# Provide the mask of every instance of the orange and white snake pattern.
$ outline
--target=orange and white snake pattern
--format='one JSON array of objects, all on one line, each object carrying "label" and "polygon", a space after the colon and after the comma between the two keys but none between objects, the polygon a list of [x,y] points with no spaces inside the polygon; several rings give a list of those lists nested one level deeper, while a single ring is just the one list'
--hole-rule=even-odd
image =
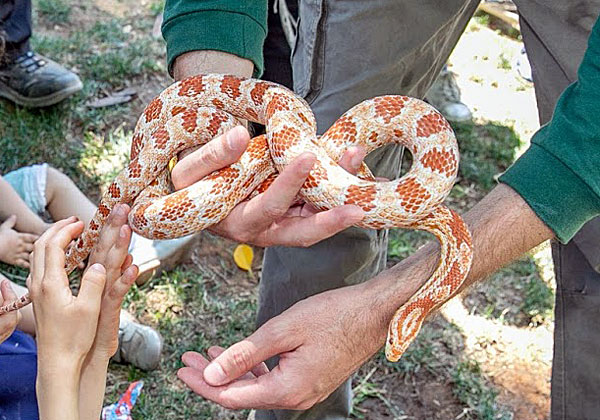
[{"label": "orange and white snake pattern", "polygon": [[[398,227],[432,232],[442,245],[440,262],[432,277],[396,312],[390,324],[385,353],[390,361],[397,361],[416,335],[429,312],[449,299],[457,292],[469,272],[472,256],[470,233],[460,216],[441,204],[452,187],[457,173],[459,156],[455,136],[447,121],[432,107],[417,99],[401,96],[383,96],[364,101],[348,111],[322,136],[317,136],[315,118],[306,102],[284,87],[264,81],[220,75],[199,75],[173,84],[152,100],[140,117],[134,132],[129,164],[116,178],[104,194],[97,212],[78,240],[73,242],[67,252],[66,272],[70,272],[89,255],[112,208],[119,202],[133,205],[128,221],[135,232],[152,239],[170,239],[193,233],[219,222],[240,202],[269,185],[275,175],[301,153],[312,152],[318,158],[300,193],[303,200],[322,210],[353,203],[363,209],[366,215],[358,226],[377,229]],[[238,162],[185,189],[171,193],[167,166],[170,159],[182,150],[207,142],[238,124],[237,117],[266,125],[266,135],[254,138]],[[350,145],[360,145],[369,152],[388,143],[400,143],[411,151],[413,158],[411,170],[399,180],[377,183],[365,165],[355,177],[336,164]],[[0,314],[17,309],[29,303],[28,295],[18,301],[0,309]]]}]

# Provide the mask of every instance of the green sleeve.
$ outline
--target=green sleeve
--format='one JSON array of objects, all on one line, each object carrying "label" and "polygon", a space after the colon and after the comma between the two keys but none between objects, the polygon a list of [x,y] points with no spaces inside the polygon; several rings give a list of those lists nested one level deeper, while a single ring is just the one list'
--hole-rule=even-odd
[{"label": "green sleeve", "polygon": [[263,69],[263,45],[267,30],[267,0],[167,0],[164,12],[164,21],[162,25],[162,32],[167,45],[167,60],[169,72],[172,75],[172,66],[176,57],[186,52],[197,50],[215,50],[230,53],[251,60],[254,64],[254,73],[255,77],[261,76]]},{"label": "green sleeve", "polygon": [[578,80],[564,91],[557,104],[551,121],[533,136],[531,147],[500,177],[500,181],[508,185],[521,195],[533,210],[556,235],[561,242],[568,242],[585,222],[600,214],[600,24],[597,20],[590,36],[586,53],[578,72]]}]

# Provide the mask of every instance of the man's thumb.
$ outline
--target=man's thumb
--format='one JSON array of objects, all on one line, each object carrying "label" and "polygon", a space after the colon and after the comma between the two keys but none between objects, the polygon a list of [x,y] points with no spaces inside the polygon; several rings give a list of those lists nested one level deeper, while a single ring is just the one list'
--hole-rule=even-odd
[{"label": "man's thumb", "polygon": [[257,365],[271,357],[289,350],[284,345],[283,340],[274,340],[275,333],[271,335],[261,332],[264,326],[248,338],[233,345],[223,352],[206,367],[203,373],[204,379],[209,385],[218,386],[226,384],[240,377],[249,372]]}]

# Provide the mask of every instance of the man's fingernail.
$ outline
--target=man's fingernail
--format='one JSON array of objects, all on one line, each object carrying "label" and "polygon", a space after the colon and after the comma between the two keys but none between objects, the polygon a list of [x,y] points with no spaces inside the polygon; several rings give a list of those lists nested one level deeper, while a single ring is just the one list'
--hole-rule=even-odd
[{"label": "man's fingernail", "polygon": [[221,385],[226,379],[226,375],[221,366],[217,363],[210,363],[205,369],[203,375],[206,382],[213,385]]},{"label": "man's fingernail", "polygon": [[120,216],[124,215],[125,213],[125,209],[123,205],[119,204],[118,203],[115,207],[115,213]]},{"label": "man's fingernail", "polygon": [[106,271],[103,265],[99,263],[94,263],[89,269],[89,270],[104,274]]},{"label": "man's fingernail", "polygon": [[314,167],[315,163],[315,156],[311,154],[312,158],[310,160],[308,157],[304,157],[304,158],[301,165],[301,170],[304,172],[308,172]]},{"label": "man's fingernail", "polygon": [[359,169],[362,163],[363,157],[361,153],[358,153],[352,157],[351,162],[352,167],[357,170]]},{"label": "man's fingernail", "polygon": [[226,138],[228,146],[231,150],[236,150],[240,148],[240,143],[237,135],[233,135],[231,131],[226,134]]}]

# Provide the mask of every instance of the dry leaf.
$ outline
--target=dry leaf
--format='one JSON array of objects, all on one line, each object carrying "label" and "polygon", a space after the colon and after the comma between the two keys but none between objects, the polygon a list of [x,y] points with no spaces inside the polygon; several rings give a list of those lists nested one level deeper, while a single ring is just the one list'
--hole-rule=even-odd
[{"label": "dry leaf", "polygon": [[106,97],[87,102],[86,105],[92,108],[97,108],[106,107],[119,104],[128,102],[132,100],[137,93],[135,89],[131,88],[127,88],[120,91],[113,93]]}]

